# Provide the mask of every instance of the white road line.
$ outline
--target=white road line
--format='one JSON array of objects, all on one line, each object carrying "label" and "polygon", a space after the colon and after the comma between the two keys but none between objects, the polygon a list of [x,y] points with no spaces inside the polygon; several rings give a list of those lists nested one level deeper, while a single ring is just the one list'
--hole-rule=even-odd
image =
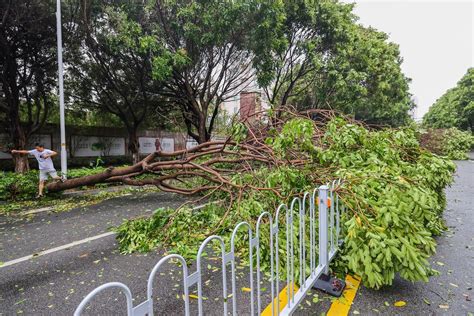
[{"label": "white road line", "polygon": [[[87,238],[67,244],[46,250],[33,254],[25,256],[20,258],[5,262],[2,265],[0,262],[0,269],[3,268],[26,261],[59,251],[63,250],[85,243],[105,237],[117,234],[114,232],[107,232],[102,234]],[[198,210],[212,203],[220,204],[224,200],[218,200],[218,201],[206,203],[195,207],[191,210]]]},{"label": "white road line", "polygon": [[23,216],[33,214],[44,212],[50,211],[54,209],[53,207],[42,207],[44,208],[35,209],[19,213],[20,216]]},{"label": "white road line", "polygon": [[84,239],[60,246],[46,250],[33,254],[25,256],[20,258],[5,262],[0,265],[0,269],[3,268],[26,261],[59,251],[63,250],[82,244],[95,240],[116,234],[116,232],[107,232],[102,234],[90,237]]}]

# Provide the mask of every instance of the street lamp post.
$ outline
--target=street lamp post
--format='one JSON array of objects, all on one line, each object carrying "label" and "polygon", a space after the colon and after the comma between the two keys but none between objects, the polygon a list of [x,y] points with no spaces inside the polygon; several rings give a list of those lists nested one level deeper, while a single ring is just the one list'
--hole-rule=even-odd
[{"label": "street lamp post", "polygon": [[67,176],[67,151],[66,147],[65,124],[64,94],[63,77],[63,71],[62,48],[62,41],[61,4],[61,0],[57,0],[57,9],[56,13],[57,23],[57,38],[58,72],[59,94],[60,118],[60,138],[61,146],[60,150],[61,158],[61,172],[63,177],[66,178]]}]

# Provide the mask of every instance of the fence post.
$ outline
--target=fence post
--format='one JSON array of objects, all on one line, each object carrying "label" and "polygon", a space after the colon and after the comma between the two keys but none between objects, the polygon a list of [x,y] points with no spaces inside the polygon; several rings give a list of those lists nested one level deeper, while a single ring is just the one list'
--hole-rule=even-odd
[{"label": "fence post", "polygon": [[319,187],[319,206],[318,204],[319,212],[319,264],[323,266],[323,274],[329,274],[328,237],[328,215],[327,206],[328,190],[329,190],[328,186],[324,185]]},{"label": "fence post", "polygon": [[316,281],[313,287],[329,294],[337,297],[341,296],[345,285],[345,281],[329,276],[329,265],[328,240],[328,234],[329,230],[328,225],[328,194],[329,188],[327,185],[319,186],[319,201],[318,205],[319,211],[319,265],[323,268],[322,273]]}]

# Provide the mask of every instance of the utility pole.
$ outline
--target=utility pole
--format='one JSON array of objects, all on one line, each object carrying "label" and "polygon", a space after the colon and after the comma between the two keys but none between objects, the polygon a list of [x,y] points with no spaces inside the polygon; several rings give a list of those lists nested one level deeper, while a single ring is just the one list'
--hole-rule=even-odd
[{"label": "utility pole", "polygon": [[57,0],[57,9],[56,13],[57,23],[57,38],[58,72],[59,94],[60,118],[60,131],[61,153],[61,172],[63,177],[66,178],[67,176],[67,151],[66,146],[65,123],[64,94],[63,77],[63,71],[62,48],[62,34],[61,11],[61,0]]}]

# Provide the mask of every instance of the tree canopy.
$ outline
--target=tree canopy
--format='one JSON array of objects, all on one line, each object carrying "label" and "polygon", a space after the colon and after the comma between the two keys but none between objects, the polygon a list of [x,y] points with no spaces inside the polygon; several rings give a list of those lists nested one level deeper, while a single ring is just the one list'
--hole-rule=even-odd
[{"label": "tree canopy", "polygon": [[152,79],[150,51],[143,48],[139,37],[146,31],[147,23],[144,9],[141,4],[131,2],[116,6],[102,2],[101,5],[94,5],[88,10],[89,14],[82,19],[82,36],[77,48],[71,52],[71,71],[74,82],[70,87],[76,102],[98,112],[110,113],[119,118],[127,130],[129,135],[128,148],[133,157],[134,162],[139,161],[139,144],[137,132],[153,109],[160,109],[164,111],[159,94],[162,84]]},{"label": "tree canopy", "polygon": [[399,126],[407,123],[410,119],[409,112],[414,106],[408,86],[409,80],[403,73],[401,69],[402,59],[397,45],[388,41],[388,35],[375,29],[353,24],[347,28],[347,40],[337,45],[333,54],[322,63],[320,70],[312,73],[312,83],[305,92],[295,101],[300,108],[327,108],[337,110],[350,115],[359,120],[373,124],[385,124],[393,126]]},{"label": "tree canopy", "polygon": [[469,68],[464,76],[460,80],[455,87],[450,89],[437,100],[430,108],[423,118],[423,124],[428,127],[437,128],[448,128],[455,127],[459,129],[474,131],[474,68]]},{"label": "tree canopy", "polygon": [[[20,1],[16,3],[9,1],[4,1],[0,7],[0,53],[1,93],[0,110],[5,113],[7,122],[6,131],[9,135],[12,144],[17,147],[24,147],[29,136],[40,128],[44,123],[51,107],[50,92],[54,84],[55,68],[55,34],[54,30],[55,24],[54,11],[49,2],[31,1]],[[16,171],[23,171],[28,169],[28,165],[24,158],[15,155]],[[25,124],[20,124],[22,113],[26,113]]]},{"label": "tree canopy", "polygon": [[[220,118],[222,103],[246,90],[261,90],[273,109],[295,106],[298,110],[317,109],[335,109],[365,122],[400,126],[409,120],[408,112],[413,106],[408,89],[409,79],[401,72],[402,59],[397,45],[389,42],[385,33],[359,25],[350,5],[333,0],[303,1],[238,0],[225,2],[214,0],[156,0],[145,2],[141,0],[66,0],[63,6],[63,21],[67,98],[67,115],[93,115],[117,117],[129,133],[129,150],[138,162],[137,130],[145,126],[170,126],[169,121],[200,143],[209,141]],[[54,1],[22,0],[5,1],[1,8],[2,23],[0,33],[2,80],[0,90],[0,118],[6,120],[12,148],[25,147],[29,135],[39,130],[43,123],[56,119],[56,111],[50,111],[56,101],[56,34]],[[468,116],[474,112],[468,102],[459,100],[458,112]],[[465,92],[456,99],[468,100]],[[471,124],[467,118],[463,126]]]},{"label": "tree canopy", "polygon": [[222,101],[239,94],[251,84],[254,74],[252,66],[251,41],[256,39],[253,31],[273,17],[261,13],[268,7],[263,4],[267,1],[249,0],[242,0],[226,2],[220,1],[167,1],[157,0],[150,9],[153,22],[153,36],[142,39],[153,48],[152,65],[154,78],[165,81],[163,95],[169,103],[179,105],[188,134],[200,143],[210,140]]}]

